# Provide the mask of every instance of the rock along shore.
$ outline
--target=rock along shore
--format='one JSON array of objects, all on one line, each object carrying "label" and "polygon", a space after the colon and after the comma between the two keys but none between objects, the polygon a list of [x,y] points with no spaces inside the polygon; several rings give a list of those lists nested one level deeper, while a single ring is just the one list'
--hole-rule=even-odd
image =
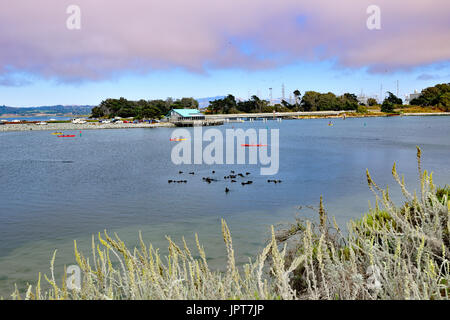
[{"label": "rock along shore", "polygon": [[174,125],[170,123],[153,123],[155,124],[141,123],[136,124],[130,123],[111,124],[89,123],[84,124],[62,123],[49,123],[46,125],[39,125],[32,123],[20,123],[16,124],[6,124],[0,125],[0,132],[23,131],[56,131],[60,132],[67,131],[95,130],[104,129],[119,129],[142,128],[174,127]]}]

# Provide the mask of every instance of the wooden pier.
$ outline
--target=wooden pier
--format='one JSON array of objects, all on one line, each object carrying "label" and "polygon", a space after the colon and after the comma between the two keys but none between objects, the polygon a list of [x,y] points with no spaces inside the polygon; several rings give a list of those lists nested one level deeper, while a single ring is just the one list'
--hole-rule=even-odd
[{"label": "wooden pier", "polygon": [[344,115],[344,114],[355,113],[355,111],[317,111],[313,112],[284,112],[262,113],[257,113],[235,114],[223,114],[205,115],[206,121],[215,120],[221,119],[222,121],[227,119],[237,121],[243,120],[258,119],[275,119],[279,118],[284,119],[296,119],[300,117],[340,117]]},{"label": "wooden pier", "polygon": [[205,120],[174,120],[169,122],[171,123],[178,127],[188,127],[207,126],[216,126],[225,124],[223,119],[207,119]]}]

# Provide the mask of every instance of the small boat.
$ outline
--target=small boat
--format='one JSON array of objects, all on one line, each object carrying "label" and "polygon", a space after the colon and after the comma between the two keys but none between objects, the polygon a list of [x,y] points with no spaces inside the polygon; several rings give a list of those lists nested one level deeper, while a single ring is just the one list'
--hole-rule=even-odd
[{"label": "small boat", "polygon": [[177,138],[173,139],[170,139],[170,141],[184,141],[188,139],[185,138]]},{"label": "small boat", "polygon": [[52,135],[63,135],[63,133],[61,132],[56,132],[52,133]]},{"label": "small boat", "polygon": [[75,135],[58,135],[58,138],[69,138],[70,137],[71,138],[77,136]]},{"label": "small boat", "polygon": [[328,124],[328,126],[333,126],[333,123],[330,121]]}]

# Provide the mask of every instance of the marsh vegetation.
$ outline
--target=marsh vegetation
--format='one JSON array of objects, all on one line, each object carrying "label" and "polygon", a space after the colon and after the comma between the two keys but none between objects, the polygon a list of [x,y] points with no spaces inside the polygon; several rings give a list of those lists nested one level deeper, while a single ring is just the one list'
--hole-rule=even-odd
[{"label": "marsh vegetation", "polygon": [[421,170],[421,150],[417,148],[418,173],[420,181],[420,191],[412,193],[407,190],[404,179],[398,175],[395,163],[391,172],[404,197],[404,203],[398,206],[391,200],[388,189],[380,188],[367,170],[367,182],[375,197],[375,204],[362,218],[349,222],[345,233],[327,213],[321,197],[316,221],[298,219],[290,225],[272,230],[271,238],[263,250],[241,268],[236,265],[231,233],[226,223],[222,219],[222,232],[227,260],[226,271],[213,271],[208,265],[205,251],[196,235],[196,253],[188,247],[185,240],[178,244],[168,237],[169,254],[163,258],[152,245],[147,245],[140,236],[140,248],[128,249],[118,236],[112,237],[105,232],[92,239],[92,257],[86,256],[78,250],[75,241],[75,256],[83,275],[80,289],[69,290],[67,286],[67,273],[62,280],[56,280],[53,273],[54,257],[51,263],[51,276],[43,276],[50,287],[45,290],[41,288],[42,277],[23,294],[16,290],[12,295],[13,299],[277,299],[450,299],[450,221],[448,195],[449,187],[438,188],[434,185],[432,173]]}]

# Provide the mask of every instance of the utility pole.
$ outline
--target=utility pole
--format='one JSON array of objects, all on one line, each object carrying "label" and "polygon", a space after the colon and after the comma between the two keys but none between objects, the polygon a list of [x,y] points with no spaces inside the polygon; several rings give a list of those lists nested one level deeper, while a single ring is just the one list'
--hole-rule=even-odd
[{"label": "utility pole", "polygon": [[272,88],[269,88],[270,96],[270,100],[269,105],[272,105],[273,97],[272,92]]},{"label": "utility pole", "polygon": [[283,82],[282,87],[282,100],[285,100],[285,86]]},{"label": "utility pole", "polygon": [[381,83],[380,92],[380,99],[379,103],[382,104],[383,100],[383,94],[382,96],[383,90],[383,86]]}]

